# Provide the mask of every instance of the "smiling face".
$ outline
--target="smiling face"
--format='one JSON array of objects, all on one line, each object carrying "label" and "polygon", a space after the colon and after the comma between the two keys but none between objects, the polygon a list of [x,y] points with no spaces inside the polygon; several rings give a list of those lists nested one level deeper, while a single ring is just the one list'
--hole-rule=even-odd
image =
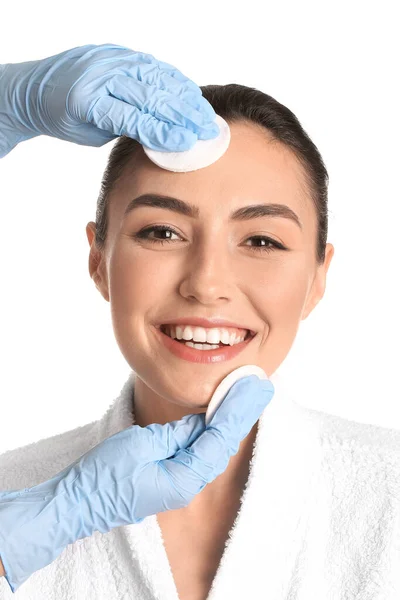
[{"label": "smiling face", "polygon": [[[104,252],[100,253],[94,243],[95,223],[88,223],[86,230],[90,246],[89,271],[103,297],[110,302],[114,332],[121,352],[137,376],[137,389],[148,397],[148,403],[170,403],[170,410],[165,412],[166,420],[178,419],[186,414],[204,411],[216,387],[229,372],[244,364],[256,364],[271,376],[289,353],[301,321],[307,317],[324,294],[326,276],[334,249],[327,243],[325,264],[316,264],[317,219],[302,168],[290,150],[281,144],[271,142],[267,133],[254,124],[242,121],[231,125],[231,143],[226,153],[215,163],[203,169],[186,173],[175,173],[163,170],[151,162],[141,149],[111,193],[107,242]],[[231,360],[209,364],[189,362],[172,354],[159,340],[154,325],[185,316],[217,317],[241,324],[257,334],[241,353]],[[197,218],[159,207],[140,206],[124,216],[128,203],[144,194],[156,194],[180,199],[199,209]],[[263,216],[244,220],[232,220],[230,214],[245,206],[266,203],[285,204],[299,217],[302,229],[293,220],[282,217]],[[142,230],[161,225],[170,231],[149,231],[146,238],[134,238]],[[276,248],[267,240],[259,240],[260,235],[286,248]],[[151,240],[165,240],[162,244]]]}]

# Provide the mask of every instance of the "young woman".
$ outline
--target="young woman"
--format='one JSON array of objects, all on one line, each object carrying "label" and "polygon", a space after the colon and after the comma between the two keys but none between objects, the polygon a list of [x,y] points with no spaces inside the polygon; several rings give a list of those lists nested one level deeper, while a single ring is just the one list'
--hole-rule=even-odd
[{"label": "young woman", "polygon": [[[100,420],[63,434],[0,455],[0,490],[15,490],[0,496],[0,553],[12,592],[19,589],[20,600],[39,600],[45,592],[49,598],[148,599],[214,600],[243,597],[289,599],[367,597],[393,599],[399,595],[400,521],[399,432],[349,421],[300,407],[289,397],[277,372],[292,347],[300,324],[322,299],[334,250],[327,240],[327,174],[321,155],[292,112],[271,97],[253,88],[234,84],[202,86],[202,96],[231,127],[231,143],[225,154],[208,168],[186,173],[172,173],[159,168],[145,156],[140,126],[129,132],[103,97],[91,104],[90,118],[96,113],[109,138],[120,136],[112,150],[104,174],[94,222],[87,223],[86,232],[90,247],[89,274],[110,308],[116,341],[132,371],[119,396]],[[134,424],[150,435],[140,448],[142,463],[133,487],[147,502],[135,521],[121,514],[130,510],[120,501],[119,521],[101,506],[112,494],[111,485],[105,486],[99,503],[95,490],[81,502],[82,527],[67,543],[63,534],[75,512],[71,509],[52,513],[46,503],[50,535],[43,544],[33,523],[40,522],[43,511],[15,529],[4,524],[25,496],[30,505],[55,499],[59,508],[66,472],[70,478],[62,493],[85,475],[95,481],[113,468],[116,452],[109,461],[108,442],[116,435],[125,435]],[[271,403],[254,413],[255,388],[237,386],[237,413],[226,404],[225,423],[208,430],[209,459],[195,459],[204,426],[170,453],[174,467],[140,474],[151,463],[157,426],[184,422],[191,415],[203,417],[215,387],[232,370],[248,363],[260,366],[275,384]],[[181,149],[191,146],[197,116],[186,108],[188,129],[179,123],[152,123],[168,135],[176,126],[188,136]],[[249,425],[239,443],[227,442],[231,431],[248,415]],[[153,502],[154,490],[165,475],[170,487],[164,488],[165,506]],[[182,499],[188,491],[192,501],[171,506],[168,496],[178,489]],[[100,511],[102,524],[89,528],[90,512]],[[220,440],[231,446],[230,459],[222,461]],[[33,536],[35,551],[48,559],[35,563],[28,533]],[[210,118],[205,120],[202,135],[213,137]],[[0,578],[0,591],[5,599],[10,590]],[[204,484],[193,494],[193,482],[201,478]],[[57,495],[48,481],[57,481]]]}]

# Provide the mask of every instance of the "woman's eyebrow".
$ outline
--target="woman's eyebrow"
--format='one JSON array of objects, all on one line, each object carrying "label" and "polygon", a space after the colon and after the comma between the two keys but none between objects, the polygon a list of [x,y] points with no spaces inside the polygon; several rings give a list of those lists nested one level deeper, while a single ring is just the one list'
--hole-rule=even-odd
[{"label": "woman's eyebrow", "polygon": [[[160,208],[170,210],[192,218],[198,218],[200,213],[199,208],[187,202],[177,198],[158,194],[147,193],[131,200],[128,204],[124,212],[124,218],[134,210],[142,206],[146,206]],[[240,221],[263,217],[280,217],[289,219],[296,223],[301,230],[303,230],[302,224],[298,216],[289,206],[278,203],[266,203],[262,204],[251,205],[239,208],[230,215],[230,219]]]}]

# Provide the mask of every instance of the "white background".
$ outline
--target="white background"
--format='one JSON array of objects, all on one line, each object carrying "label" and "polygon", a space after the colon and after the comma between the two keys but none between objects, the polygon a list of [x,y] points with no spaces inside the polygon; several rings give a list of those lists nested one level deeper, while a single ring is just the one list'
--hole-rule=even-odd
[{"label": "white background", "polygon": [[[172,64],[199,85],[237,83],[257,87],[292,109],[321,152],[330,174],[329,202],[330,216],[328,241],[336,247],[323,300],[302,324],[290,353],[280,369],[299,404],[344,417],[400,430],[399,353],[399,138],[399,36],[394,2],[273,2],[171,1],[90,3],[72,0],[62,4],[8,2],[1,15],[0,63],[34,61],[83,44],[115,43],[145,52]],[[88,273],[89,247],[85,231],[87,222],[95,219],[96,202],[103,170],[114,141],[101,148],[85,147],[44,136],[22,143],[0,161],[1,261],[0,288],[0,453],[99,419],[119,393],[131,370],[114,340],[109,305],[97,291]]]}]

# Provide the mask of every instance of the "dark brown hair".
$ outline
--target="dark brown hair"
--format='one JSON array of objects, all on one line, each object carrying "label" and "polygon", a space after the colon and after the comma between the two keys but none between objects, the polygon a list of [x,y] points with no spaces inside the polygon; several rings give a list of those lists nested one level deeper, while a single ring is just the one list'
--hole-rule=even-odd
[{"label": "dark brown hair", "polygon": [[[268,130],[269,138],[282,143],[293,152],[303,167],[311,198],[314,205],[317,217],[316,261],[319,265],[324,263],[328,229],[328,174],[322,158],[317,148],[303,128],[295,115],[286,107],[270,96],[254,88],[236,84],[210,85],[201,87],[203,96],[212,106],[216,113],[230,123],[241,121],[252,121]],[[115,184],[122,174],[126,165],[141,147],[138,141],[122,135],[117,140],[110,153],[101,184],[96,213],[96,233],[95,240],[97,248],[102,250],[105,245],[107,232],[109,195]]]}]

